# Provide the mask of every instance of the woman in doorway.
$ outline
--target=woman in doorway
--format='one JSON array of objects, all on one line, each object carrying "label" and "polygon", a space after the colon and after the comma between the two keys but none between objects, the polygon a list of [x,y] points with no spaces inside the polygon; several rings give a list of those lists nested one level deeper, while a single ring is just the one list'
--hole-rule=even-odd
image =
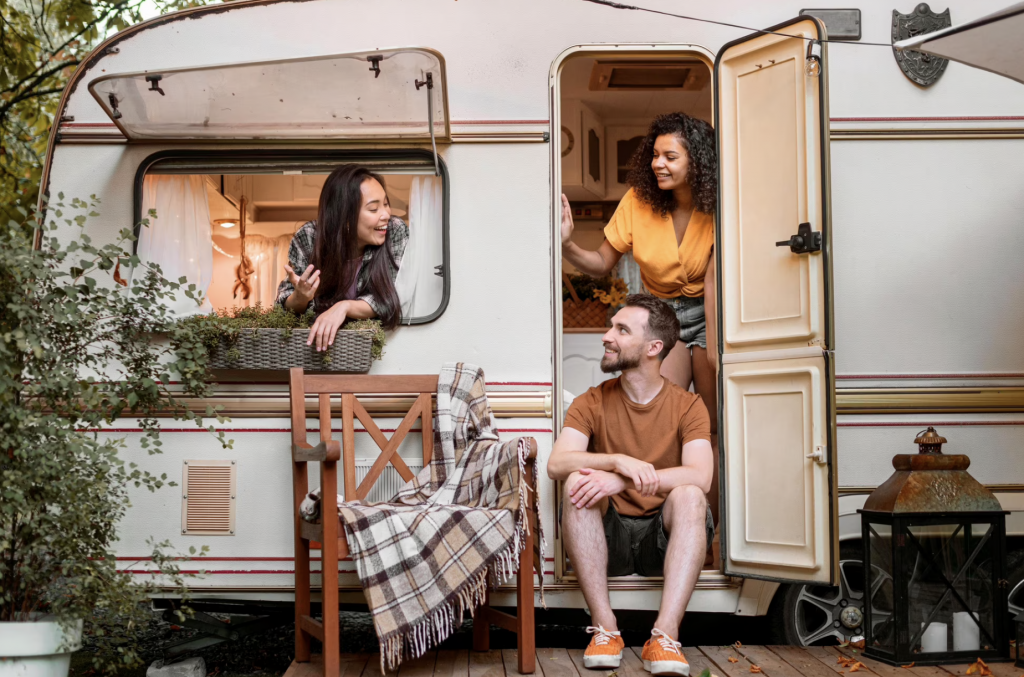
[{"label": "woman in doorway", "polygon": [[365,167],[350,164],[338,167],[327,178],[320,196],[317,219],[306,223],[294,234],[289,251],[289,265],[284,266],[287,276],[279,286],[277,304],[300,315],[313,306],[316,318],[310,330],[308,345],[315,345],[317,351],[326,351],[333,342],[337,332],[348,319],[379,318],[386,330],[398,326],[401,311],[395,281],[409,238],[408,226],[400,219],[392,216],[383,178]]},{"label": "woman in doorway", "polygon": [[[596,251],[586,250],[572,242],[573,221],[568,199],[562,195],[561,253],[577,270],[593,277],[607,276],[626,252],[632,251],[647,291],[671,305],[680,322],[680,340],[663,363],[661,375],[687,390],[692,383],[708,409],[717,470],[717,405],[714,338],[714,263],[711,255],[714,242],[714,214],[717,198],[717,160],[714,131],[710,124],[679,112],[657,116],[632,159],[627,181],[630,187],[604,230],[605,239]],[[717,488],[716,480],[708,497],[717,519]],[[708,351],[708,334],[712,334],[712,351]]]}]

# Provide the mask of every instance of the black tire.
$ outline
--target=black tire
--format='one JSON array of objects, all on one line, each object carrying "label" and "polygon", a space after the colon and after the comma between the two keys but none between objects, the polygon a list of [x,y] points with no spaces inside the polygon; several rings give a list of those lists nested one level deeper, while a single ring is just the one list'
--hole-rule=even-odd
[{"label": "black tire", "polygon": [[[839,588],[814,585],[782,585],[776,593],[769,609],[771,638],[773,642],[797,646],[822,645],[836,644],[862,634],[862,627],[849,628],[836,618],[841,613],[840,606],[851,606],[861,609],[862,597],[858,597],[863,587],[862,551],[858,540],[841,543],[840,552],[840,565],[846,580]],[[822,609],[807,601],[808,596],[836,601],[836,609],[830,619]]]}]

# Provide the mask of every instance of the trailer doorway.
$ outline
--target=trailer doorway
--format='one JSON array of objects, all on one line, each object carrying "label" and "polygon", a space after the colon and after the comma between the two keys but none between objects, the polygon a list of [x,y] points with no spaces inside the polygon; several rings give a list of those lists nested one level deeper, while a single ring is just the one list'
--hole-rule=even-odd
[{"label": "trailer doorway", "polygon": [[[586,249],[597,249],[603,240],[603,230],[628,189],[627,178],[630,161],[655,116],[680,111],[707,121],[713,121],[712,55],[704,49],[690,45],[609,47],[605,45],[573,48],[562,55],[552,68],[552,125],[557,144],[553,144],[554,252],[562,250],[557,225],[560,221],[560,194],[566,194],[574,213],[573,242]],[[555,400],[554,414],[556,435],[572,398],[618,374],[603,374],[599,365],[602,353],[601,337],[607,330],[611,311],[592,297],[596,287],[606,288],[614,282],[631,294],[644,291],[636,262],[629,253],[622,258],[607,279],[593,280],[582,275],[559,255],[554,257],[554,278],[557,290],[554,318]],[[661,579],[632,576],[609,580],[616,608],[639,608],[634,594],[626,604],[616,604],[615,594],[660,586]],[[722,587],[725,583],[717,556],[706,563],[698,587]],[[569,583],[575,579],[559,535],[556,541],[556,577]],[[717,506],[717,493],[710,498]]]}]

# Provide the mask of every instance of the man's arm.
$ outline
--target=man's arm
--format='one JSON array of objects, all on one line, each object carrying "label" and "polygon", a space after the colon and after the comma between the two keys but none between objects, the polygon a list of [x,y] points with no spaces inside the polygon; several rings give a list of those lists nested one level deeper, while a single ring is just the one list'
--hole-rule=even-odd
[{"label": "man's arm", "polygon": [[597,470],[619,474],[628,482],[633,483],[643,496],[653,496],[658,492],[660,482],[658,474],[653,465],[623,454],[605,453],[592,453],[586,451],[590,439],[588,435],[569,426],[565,426],[555,443],[547,465],[549,478],[557,480],[565,480],[570,474],[584,469]]},{"label": "man's arm", "polygon": [[657,471],[660,480],[657,494],[666,495],[678,486],[692,485],[697,486],[706,494],[710,491],[713,477],[713,454],[710,442],[706,440],[700,439],[685,443],[682,448],[682,465]]}]

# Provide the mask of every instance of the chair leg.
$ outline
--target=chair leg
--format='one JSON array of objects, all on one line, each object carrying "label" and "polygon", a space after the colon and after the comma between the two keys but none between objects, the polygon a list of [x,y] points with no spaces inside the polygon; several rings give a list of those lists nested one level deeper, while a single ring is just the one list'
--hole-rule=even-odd
[{"label": "chair leg", "polygon": [[329,541],[325,538],[322,548],[322,616],[324,636],[323,647],[324,677],[337,677],[340,673],[340,643],[339,610],[338,549],[336,537]]},{"label": "chair leg", "polygon": [[310,594],[310,564],[309,543],[301,538],[296,524],[295,550],[295,661],[300,662],[309,662],[311,653],[310,636],[301,629],[300,618],[304,615],[309,615],[311,611]]},{"label": "chair leg", "polygon": [[473,647],[474,651],[488,651],[490,648],[490,624],[488,614],[490,593],[488,592],[483,602],[476,612],[473,625]]},{"label": "chair leg", "polygon": [[516,618],[517,638],[518,670],[522,674],[531,674],[535,672],[536,660],[534,586],[533,575],[533,531],[527,537],[523,550],[519,553],[519,569],[517,573],[517,614]]}]

